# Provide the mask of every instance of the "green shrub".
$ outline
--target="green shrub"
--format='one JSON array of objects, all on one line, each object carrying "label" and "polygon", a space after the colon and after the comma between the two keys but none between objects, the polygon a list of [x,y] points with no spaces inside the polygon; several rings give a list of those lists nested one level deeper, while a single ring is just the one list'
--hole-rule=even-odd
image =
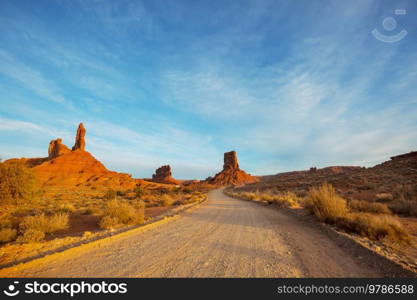
[{"label": "green shrub", "polygon": [[335,223],[337,219],[338,219],[346,215],[348,211],[346,203],[346,200],[337,195],[332,185],[325,183],[319,187],[310,189],[307,198],[306,205],[308,209],[312,212],[322,221],[329,223]]},{"label": "green shrub", "polygon": [[0,163],[0,203],[4,203],[19,204],[27,202],[32,202],[36,200],[39,194],[39,188],[38,184],[37,179],[32,169],[27,168],[23,163],[19,162],[9,162],[5,163]]},{"label": "green shrub", "polygon": [[356,211],[380,214],[391,214],[391,212],[387,205],[380,203],[374,203],[365,201],[357,200],[350,200],[348,204],[349,208]]},{"label": "green shrub", "polygon": [[7,228],[2,228],[4,229],[0,229],[0,243],[4,243],[9,242],[14,240],[17,234],[17,232],[15,229]]}]

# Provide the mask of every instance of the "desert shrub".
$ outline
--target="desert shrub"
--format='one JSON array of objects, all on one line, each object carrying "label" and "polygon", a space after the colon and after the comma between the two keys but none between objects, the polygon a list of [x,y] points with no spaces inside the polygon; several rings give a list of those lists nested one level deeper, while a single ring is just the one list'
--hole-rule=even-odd
[{"label": "desert shrub", "polygon": [[285,207],[294,207],[298,205],[301,201],[299,197],[293,192],[289,191],[287,191],[287,192],[273,196],[273,201],[279,205]]},{"label": "desert shrub", "polygon": [[25,166],[23,163],[17,162],[11,162],[9,163],[0,163],[0,203],[6,203],[19,204],[31,201],[35,201],[39,193],[39,188],[37,180],[35,175],[33,171]]},{"label": "desert shrub", "polygon": [[170,206],[174,203],[174,199],[169,195],[167,194],[165,194],[160,197],[161,205],[164,206]]},{"label": "desert shrub", "polygon": [[102,214],[102,210],[99,207],[95,206],[90,206],[92,207],[88,207],[85,211],[85,214],[92,215],[100,215]]},{"label": "desert shrub", "polygon": [[184,188],[183,187],[182,192],[187,194],[188,193],[192,193],[192,190],[189,188]]},{"label": "desert shrub", "polygon": [[144,188],[143,188],[139,186],[140,187],[136,187],[134,191],[135,195],[138,198],[142,198],[140,197],[144,196],[145,192]]},{"label": "desert shrub", "polygon": [[19,226],[20,231],[25,232],[31,230],[39,231],[43,233],[51,233],[57,231],[62,230],[67,228],[69,219],[68,214],[64,213],[58,213],[53,215],[49,216],[42,214],[34,216],[28,216],[23,219]]},{"label": "desert shrub", "polygon": [[390,193],[377,193],[375,197],[377,201],[382,202],[388,202],[393,200],[393,195]]},{"label": "desert shrub", "polygon": [[25,231],[24,232],[22,235],[17,238],[17,242],[26,243],[30,243],[39,242],[43,240],[45,236],[45,233],[41,231],[34,229],[30,229]]},{"label": "desert shrub", "polygon": [[417,185],[416,184],[412,185],[405,185],[401,186],[395,190],[393,196],[394,200],[391,202],[389,204],[390,209],[396,213],[404,215],[415,216],[417,217]]},{"label": "desert shrub", "polygon": [[119,190],[117,190],[116,193],[117,196],[121,196],[122,197],[126,195],[126,192]]},{"label": "desert shrub", "polygon": [[387,239],[396,242],[405,243],[409,243],[410,239],[408,233],[403,229],[401,225],[394,217],[387,215],[378,215],[366,213],[350,213],[338,220],[338,226],[353,232],[355,232],[363,236],[365,236],[373,240],[377,240],[381,241]]},{"label": "desert shrub", "polygon": [[62,212],[67,213],[75,212],[76,210],[75,206],[73,204],[69,203],[64,203],[60,205],[59,204],[58,211]]},{"label": "desert shrub", "polygon": [[376,203],[358,200],[350,200],[348,204],[349,208],[356,211],[380,214],[391,214],[391,212],[387,205],[380,203]]},{"label": "desert shrub", "polygon": [[309,210],[313,213],[322,221],[330,223],[335,223],[336,220],[346,215],[348,211],[346,203],[346,200],[337,195],[335,190],[332,185],[326,183],[318,187],[314,187],[310,189],[307,198],[306,205]]},{"label": "desert shrub", "polygon": [[138,210],[144,209],[146,206],[145,202],[142,200],[134,200],[132,203],[133,207]]},{"label": "desert shrub", "polygon": [[0,229],[11,228],[13,225],[10,215],[6,214],[1,216],[0,217]]},{"label": "desert shrub", "polygon": [[0,243],[4,243],[9,242],[14,240],[17,234],[17,232],[15,229],[7,228],[2,228],[4,229],[0,229]]},{"label": "desert shrub", "polygon": [[128,225],[139,224],[144,222],[144,213],[143,209],[141,210],[135,210],[135,208],[127,203],[116,200],[112,200],[107,203],[107,205],[103,211],[103,215],[101,219],[99,224],[101,228],[108,229],[117,227],[123,225]]},{"label": "desert shrub", "polygon": [[112,189],[108,189],[104,195],[104,199],[108,200],[112,200],[116,198],[117,194],[115,190]]}]

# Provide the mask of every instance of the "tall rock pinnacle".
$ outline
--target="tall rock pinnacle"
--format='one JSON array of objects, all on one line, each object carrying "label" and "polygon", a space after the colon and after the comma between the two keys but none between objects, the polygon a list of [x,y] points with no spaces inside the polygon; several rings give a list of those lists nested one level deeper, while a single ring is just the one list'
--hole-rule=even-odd
[{"label": "tall rock pinnacle", "polygon": [[85,138],[86,130],[84,127],[83,123],[80,123],[77,130],[77,136],[76,134],[75,144],[72,149],[73,151],[78,149],[83,150],[85,150]]},{"label": "tall rock pinnacle", "polygon": [[207,181],[212,184],[219,185],[240,185],[255,182],[259,179],[255,177],[248,174],[242,170],[240,170],[237,157],[237,153],[235,151],[231,151],[224,153],[224,159],[223,170],[217,174],[213,177],[208,178]]}]

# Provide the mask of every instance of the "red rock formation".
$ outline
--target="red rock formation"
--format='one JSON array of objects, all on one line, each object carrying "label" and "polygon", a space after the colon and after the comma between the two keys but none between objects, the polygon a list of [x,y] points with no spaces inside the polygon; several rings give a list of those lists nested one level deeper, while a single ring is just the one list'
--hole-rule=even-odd
[{"label": "red rock formation", "polygon": [[63,144],[62,143],[62,139],[58,138],[59,139],[52,140],[49,145],[48,152],[48,157],[51,158],[51,159],[67,153],[71,152],[71,151],[68,147]]},{"label": "red rock formation", "polygon": [[174,184],[178,184],[178,180],[177,182],[172,176],[171,167],[168,165],[164,165],[157,169],[156,170],[152,177],[152,181],[162,183]]},{"label": "red rock formation", "polygon": [[257,178],[252,176],[248,174],[242,170],[240,170],[238,162],[237,155],[235,151],[231,151],[224,154],[224,161],[223,170],[215,175],[214,177],[208,179],[209,183],[217,185],[231,185],[229,184],[237,185],[241,185],[243,184],[257,182],[258,180]]},{"label": "red rock formation", "polygon": [[69,191],[73,188],[85,188],[104,189],[111,188],[132,189],[139,185],[148,185],[144,180],[134,179],[128,174],[114,172],[107,170],[103,164],[95,158],[88,152],[84,150],[85,144],[85,129],[82,123],[78,126],[76,142],[73,151],[66,147],[59,138],[50,142],[48,152],[49,156],[44,158],[32,158],[12,159],[8,160],[9,162],[18,161],[25,163],[28,167],[33,168],[37,175],[41,184],[46,188],[63,188]]},{"label": "red rock formation", "polygon": [[83,123],[80,123],[78,127],[76,136],[75,143],[72,149],[73,151],[76,150],[80,149],[81,150],[85,150],[85,138],[86,130],[84,127]]}]

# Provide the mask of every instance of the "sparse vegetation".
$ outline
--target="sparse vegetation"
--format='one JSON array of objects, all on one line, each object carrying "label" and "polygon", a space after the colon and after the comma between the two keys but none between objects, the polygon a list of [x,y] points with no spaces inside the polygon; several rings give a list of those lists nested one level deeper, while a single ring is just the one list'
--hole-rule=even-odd
[{"label": "sparse vegetation", "polygon": [[115,199],[117,195],[116,191],[112,189],[108,189],[105,194],[103,198],[107,200],[111,200]]},{"label": "sparse vegetation", "polygon": [[417,183],[412,185],[403,185],[399,187],[394,191],[393,200],[388,204],[391,210],[396,213],[404,215],[417,217]]},{"label": "sparse vegetation", "polygon": [[277,204],[283,207],[294,207],[300,204],[301,200],[295,193],[291,192],[286,192],[274,194],[273,193],[245,192],[237,192],[225,191],[229,196],[245,200],[256,201],[264,201],[270,204]]},{"label": "sparse vegetation", "polygon": [[137,210],[132,206],[128,203],[113,199],[109,201],[103,212],[103,215],[100,221],[100,227],[105,229],[109,229],[121,226],[122,225],[129,225],[140,224],[144,222],[144,213],[143,209]]},{"label": "sparse vegetation", "polygon": [[317,188],[315,187],[311,188],[307,197],[306,203],[306,207],[320,219],[321,221],[329,223],[335,223],[339,219],[345,216],[348,211],[347,207],[346,200],[342,198],[337,195],[335,190],[332,185],[325,183]]},{"label": "sparse vegetation", "polygon": [[335,188],[331,184],[325,183],[317,187],[311,187],[303,200],[293,192],[280,192],[274,191],[259,193],[261,192],[248,192],[227,190],[224,192],[230,196],[242,199],[254,201],[265,201],[269,203],[275,203],[285,207],[294,207],[300,205],[305,207],[321,221],[335,225],[340,228],[359,234],[373,240],[388,240],[392,242],[405,243],[409,243],[409,235],[394,216],[390,216],[391,212],[387,205],[380,203],[372,203],[364,201],[352,200],[348,202],[336,192]]},{"label": "sparse vegetation", "polygon": [[392,213],[386,204],[370,202],[359,200],[350,200],[348,204],[349,208],[354,211],[361,212],[365,212],[377,214],[392,214]]},{"label": "sparse vegetation", "polygon": [[15,229],[7,228],[2,228],[4,229],[0,229],[0,243],[4,243],[12,241],[16,238],[17,232]]},{"label": "sparse vegetation", "polygon": [[45,236],[45,233],[39,230],[33,229],[29,229],[25,231],[24,231],[22,235],[18,237],[17,241],[21,243],[32,243],[39,242],[43,240]]},{"label": "sparse vegetation", "polygon": [[0,204],[20,204],[33,201],[32,202],[36,200],[39,192],[38,184],[35,176],[32,170],[26,167],[23,163],[17,162],[11,162],[7,163],[0,163]]},{"label": "sparse vegetation", "polygon": [[69,219],[68,214],[64,213],[59,213],[49,216],[43,214],[32,216],[28,216],[23,219],[19,226],[20,231],[24,233],[24,235],[26,231],[38,231],[44,233],[52,233],[57,231],[62,230],[67,228]]}]

